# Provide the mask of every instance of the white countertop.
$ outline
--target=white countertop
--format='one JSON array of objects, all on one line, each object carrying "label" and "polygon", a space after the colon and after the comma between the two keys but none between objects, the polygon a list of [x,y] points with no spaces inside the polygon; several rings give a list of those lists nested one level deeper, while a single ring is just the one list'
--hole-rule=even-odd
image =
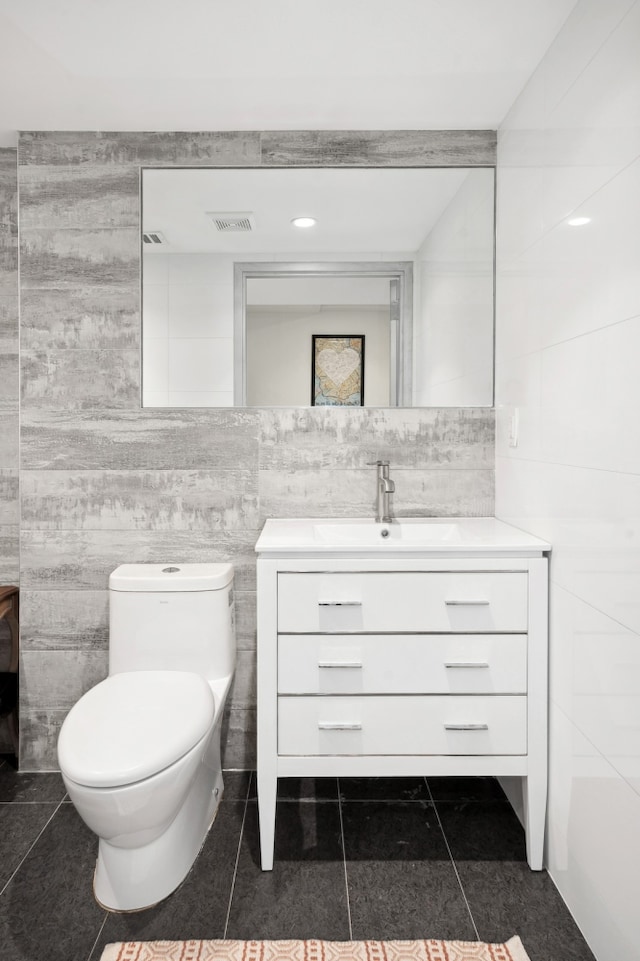
[{"label": "white countertop", "polygon": [[255,546],[258,554],[373,554],[377,556],[399,553],[436,555],[458,553],[498,554],[507,553],[538,555],[552,548],[546,541],[492,517],[437,518],[421,517],[417,518],[400,518],[389,523],[378,523],[368,518],[304,518],[267,520]]}]

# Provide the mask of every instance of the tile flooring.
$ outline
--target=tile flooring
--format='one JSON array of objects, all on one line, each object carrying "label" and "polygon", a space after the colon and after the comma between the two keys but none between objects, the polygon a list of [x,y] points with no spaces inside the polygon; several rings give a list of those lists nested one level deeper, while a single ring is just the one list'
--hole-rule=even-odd
[{"label": "tile flooring", "polygon": [[99,908],[92,897],[91,882],[97,843],[67,800],[59,774],[18,774],[8,760],[0,761],[0,959],[11,961],[99,961],[105,943],[123,940],[234,938],[244,939],[315,938],[338,940],[425,938],[500,941],[519,933],[532,961],[593,961],[593,957],[546,872],[531,872],[525,862],[523,831],[495,780],[488,779],[336,779],[280,781],[274,871],[260,872],[255,778],[244,772],[227,772],[224,798],[207,842],[184,884],[156,908],[130,915],[111,914]]}]

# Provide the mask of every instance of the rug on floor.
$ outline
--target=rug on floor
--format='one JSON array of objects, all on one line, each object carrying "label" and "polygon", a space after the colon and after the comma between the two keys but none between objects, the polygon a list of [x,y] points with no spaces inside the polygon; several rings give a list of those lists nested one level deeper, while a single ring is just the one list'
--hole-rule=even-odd
[{"label": "rug on floor", "polygon": [[315,940],[286,940],[260,941],[214,940],[124,942],[106,945],[100,961],[530,961],[518,936],[503,944],[460,941],[419,940],[365,941],[346,942]]}]

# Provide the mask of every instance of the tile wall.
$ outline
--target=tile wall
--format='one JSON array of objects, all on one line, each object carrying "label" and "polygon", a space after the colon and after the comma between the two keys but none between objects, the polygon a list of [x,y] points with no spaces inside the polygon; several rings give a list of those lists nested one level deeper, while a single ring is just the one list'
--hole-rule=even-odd
[{"label": "tile wall", "polygon": [[21,134],[19,145],[21,288],[21,409],[22,767],[26,770],[54,769],[57,731],[66,713],[84,691],[105,676],[107,668],[107,581],[109,572],[122,561],[232,561],[235,567],[238,608],[238,669],[228,714],[226,766],[252,767],[255,755],[255,539],[268,516],[372,514],[376,480],[367,462],[384,455],[394,464],[397,514],[482,515],[494,512],[494,418],[491,409],[275,409],[140,410],[140,275],[139,184],[141,164],[253,165],[263,163],[406,164],[450,161],[492,163],[493,141],[484,131],[446,135],[405,132],[395,135],[298,133],[292,134]]},{"label": "tile wall", "polygon": [[[640,407],[640,231],[637,218],[640,207],[640,2],[580,0],[498,133],[498,197],[496,514],[553,542],[551,577],[549,871],[600,961],[631,961],[638,957],[637,896],[640,887],[640,435],[636,416]],[[519,411],[519,446],[508,446],[514,411]],[[586,226],[570,227],[566,220],[578,214],[592,218]]]},{"label": "tile wall", "polygon": [[[19,402],[18,311],[18,277],[17,180],[16,149],[0,148],[0,585],[17,584],[19,576],[18,417]],[[8,667],[10,641],[6,624],[3,620],[0,624],[0,671]],[[0,719],[0,752],[13,750],[5,719]]]}]

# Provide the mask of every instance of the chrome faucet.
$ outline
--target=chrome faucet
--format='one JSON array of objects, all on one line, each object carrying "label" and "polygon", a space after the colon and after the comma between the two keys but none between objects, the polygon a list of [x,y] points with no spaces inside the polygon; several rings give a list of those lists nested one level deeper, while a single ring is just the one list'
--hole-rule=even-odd
[{"label": "chrome faucet", "polygon": [[376,523],[390,523],[392,520],[390,513],[390,495],[395,492],[395,482],[389,478],[390,461],[378,460],[375,462],[369,462],[369,466],[377,466],[377,472]]}]

